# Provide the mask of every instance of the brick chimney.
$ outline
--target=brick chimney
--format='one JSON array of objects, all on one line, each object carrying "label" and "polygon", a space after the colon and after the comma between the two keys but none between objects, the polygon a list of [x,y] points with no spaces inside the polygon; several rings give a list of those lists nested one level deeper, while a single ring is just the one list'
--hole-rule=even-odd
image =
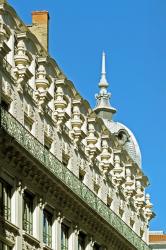
[{"label": "brick chimney", "polygon": [[33,11],[32,14],[32,26],[29,26],[30,31],[37,37],[39,41],[45,49],[47,51],[48,51],[49,29],[49,15],[48,11]]}]

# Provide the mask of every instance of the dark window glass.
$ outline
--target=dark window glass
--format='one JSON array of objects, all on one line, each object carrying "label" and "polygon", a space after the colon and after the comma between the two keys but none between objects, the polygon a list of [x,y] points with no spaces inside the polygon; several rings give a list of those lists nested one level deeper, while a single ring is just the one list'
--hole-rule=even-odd
[{"label": "dark window glass", "polygon": [[52,241],[52,215],[46,210],[44,210],[43,213],[43,242],[50,247],[51,247]]},{"label": "dark window glass", "polygon": [[7,111],[8,111],[10,106],[6,101],[2,100],[1,101],[1,106]]},{"label": "dark window glass", "polygon": [[23,198],[23,228],[27,233],[32,234],[33,224],[33,198],[30,194],[25,192]]},{"label": "dark window glass", "polygon": [[100,250],[100,247],[96,242],[93,247],[93,250]]},{"label": "dark window glass", "polygon": [[10,221],[11,219],[11,186],[4,181],[0,179],[0,215],[4,217],[5,219]]},{"label": "dark window glass", "polygon": [[80,232],[78,236],[78,250],[85,250],[85,239],[86,235],[84,233]]},{"label": "dark window glass", "polygon": [[61,229],[61,250],[68,250],[68,236],[69,228],[64,224],[62,224]]}]

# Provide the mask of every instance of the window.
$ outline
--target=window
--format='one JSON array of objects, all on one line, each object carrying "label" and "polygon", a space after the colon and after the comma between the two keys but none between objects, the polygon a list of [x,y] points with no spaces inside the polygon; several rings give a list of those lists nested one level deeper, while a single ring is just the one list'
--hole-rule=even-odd
[{"label": "window", "polygon": [[44,147],[48,150],[52,149],[51,148],[51,144],[53,144],[48,140],[46,136],[44,136]]},{"label": "window", "polygon": [[61,250],[68,250],[68,236],[69,228],[64,224],[62,224],[61,229]]},{"label": "window", "polygon": [[86,235],[84,233],[80,232],[78,236],[78,250],[85,250],[85,239]]},{"label": "window", "polygon": [[82,171],[79,171],[79,179],[82,183],[84,179],[84,173],[83,175]]},{"label": "window", "polygon": [[43,213],[43,242],[50,247],[51,247],[52,241],[52,215],[46,210],[44,210]]},{"label": "window", "polygon": [[24,194],[23,201],[23,228],[27,233],[32,234],[33,224],[33,198],[29,193],[25,192]]},{"label": "window", "polygon": [[5,219],[10,221],[11,219],[11,186],[2,180],[0,178],[0,215],[4,217]]},{"label": "window", "polygon": [[0,242],[0,250],[11,250],[11,247],[8,246],[1,241]]},{"label": "window", "polygon": [[26,117],[28,116],[24,115],[24,125],[26,129],[30,132],[31,132],[32,128],[32,122],[30,122],[30,120]]}]

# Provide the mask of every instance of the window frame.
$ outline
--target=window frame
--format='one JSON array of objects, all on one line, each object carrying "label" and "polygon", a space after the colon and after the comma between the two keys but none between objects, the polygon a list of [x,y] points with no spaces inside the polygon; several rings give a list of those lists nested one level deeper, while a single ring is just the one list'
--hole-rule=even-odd
[{"label": "window frame", "polygon": [[61,250],[68,250],[68,249],[69,245],[68,247],[69,241],[69,228],[66,224],[62,223],[61,226]]},{"label": "window frame", "polygon": [[12,190],[12,186],[9,184],[4,180],[0,178],[0,200],[2,200],[2,202],[0,202],[0,215],[6,220],[11,221],[11,204]]},{"label": "window frame", "polygon": [[33,235],[33,197],[34,199],[33,195],[29,194],[28,192],[24,192],[23,197],[23,214],[22,218],[23,226],[23,230],[27,233],[31,235]]},{"label": "window frame", "polygon": [[[50,247],[52,247],[52,220],[53,216],[48,210],[44,209],[43,212],[43,243]],[[45,220],[46,222],[46,227],[45,229],[44,222]]]}]

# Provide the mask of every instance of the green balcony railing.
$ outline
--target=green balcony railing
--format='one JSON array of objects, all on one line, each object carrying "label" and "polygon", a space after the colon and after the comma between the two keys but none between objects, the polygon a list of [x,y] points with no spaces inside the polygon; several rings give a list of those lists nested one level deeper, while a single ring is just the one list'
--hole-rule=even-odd
[{"label": "green balcony railing", "polygon": [[1,125],[4,130],[10,135],[15,138],[16,141],[24,148],[34,157],[46,168],[51,172],[58,178],[70,189],[86,203],[116,230],[129,242],[138,250],[149,250],[151,249],[131,228],[117,215],[109,208],[106,205],[103,201],[99,198],[84,184],[68,169],[64,167],[62,163],[52,154],[29,132],[10,114],[8,112],[1,108]]}]

